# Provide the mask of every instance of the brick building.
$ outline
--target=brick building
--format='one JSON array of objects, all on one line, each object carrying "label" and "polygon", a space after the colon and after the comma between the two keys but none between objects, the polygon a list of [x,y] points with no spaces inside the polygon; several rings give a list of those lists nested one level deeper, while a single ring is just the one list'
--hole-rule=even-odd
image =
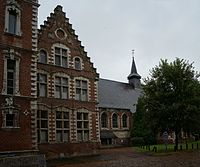
[{"label": "brick building", "polygon": [[38,109],[37,114],[37,129],[38,135],[37,137],[39,150],[45,153],[49,156],[53,156],[55,154],[62,156],[66,155],[66,156],[78,154],[89,154],[94,153],[99,146],[100,139],[99,124],[99,118],[97,108],[97,83],[99,75],[97,73],[79,40],[68,19],[63,11],[61,6],[57,6],[40,28],[38,35],[38,49],[39,53],[37,69],[37,78],[38,94],[37,105]]},{"label": "brick building", "polygon": [[99,100],[100,122],[100,137],[102,145],[108,145],[113,146],[126,145],[126,146],[130,144],[130,132],[133,124],[132,119],[132,115],[135,111],[138,98],[141,94],[141,85],[140,81],[141,77],[137,72],[135,62],[133,57],[130,75],[128,77],[129,83],[124,83],[110,80],[100,79],[99,82]]},{"label": "brick building", "polygon": [[[129,84],[100,79],[98,74],[73,29],[61,6],[57,6],[38,31],[37,27],[38,5],[38,0],[0,0],[0,24],[0,43],[0,137],[0,155],[5,155],[10,154],[15,155],[44,153],[49,158],[64,157],[80,155],[96,154],[101,142],[109,144],[127,144],[131,125],[131,117],[134,110],[134,106],[140,93],[139,87],[141,78],[137,73],[134,60],[129,78]],[[100,138],[100,127],[99,122],[101,122],[101,141]]]},{"label": "brick building", "polygon": [[37,150],[36,129],[34,128],[35,124],[34,116],[36,109],[36,74],[37,42],[37,13],[38,5],[37,0],[20,0],[16,1],[12,0],[0,0],[0,38],[0,112],[1,110],[0,119],[0,152],[8,152],[12,151],[23,152],[30,152]]}]

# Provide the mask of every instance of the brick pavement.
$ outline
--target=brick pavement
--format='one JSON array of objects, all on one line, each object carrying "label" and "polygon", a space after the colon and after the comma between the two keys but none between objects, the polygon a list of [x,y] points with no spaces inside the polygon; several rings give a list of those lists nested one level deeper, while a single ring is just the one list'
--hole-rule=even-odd
[{"label": "brick pavement", "polygon": [[94,157],[94,159],[87,161],[83,163],[75,163],[71,164],[59,165],[56,167],[199,167],[200,165],[200,153],[199,151],[189,152],[181,152],[162,155],[155,155],[144,153],[139,153],[135,151],[131,148],[119,148],[115,149],[105,149],[100,151],[101,155]]}]

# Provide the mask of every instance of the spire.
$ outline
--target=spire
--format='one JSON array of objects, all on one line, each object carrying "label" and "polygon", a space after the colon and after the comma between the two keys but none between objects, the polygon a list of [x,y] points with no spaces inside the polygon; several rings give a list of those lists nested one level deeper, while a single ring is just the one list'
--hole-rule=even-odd
[{"label": "spire", "polygon": [[134,54],[135,50],[132,50],[132,61],[131,74],[137,74],[137,71],[134,59]]},{"label": "spire", "polygon": [[128,77],[129,83],[130,84],[135,87],[140,87],[140,81],[141,77],[137,72],[137,70],[134,58],[134,52],[136,51],[132,50],[132,61],[131,72]]}]

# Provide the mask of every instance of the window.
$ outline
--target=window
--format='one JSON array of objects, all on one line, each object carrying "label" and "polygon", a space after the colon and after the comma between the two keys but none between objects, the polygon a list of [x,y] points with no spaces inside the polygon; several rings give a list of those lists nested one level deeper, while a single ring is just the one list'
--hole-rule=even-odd
[{"label": "window", "polygon": [[7,1],[6,11],[5,20],[5,32],[16,35],[21,35],[20,25],[21,19],[20,21],[21,13],[20,8],[16,1],[12,0],[13,1]]},{"label": "window", "polygon": [[55,78],[55,97],[58,98],[67,99],[68,97],[68,78],[56,77]]},{"label": "window", "polygon": [[68,66],[67,51],[67,49],[63,49],[61,48],[55,47],[55,65],[65,67],[67,68]]},{"label": "window", "polygon": [[3,127],[6,128],[14,128],[19,127],[19,112],[18,110],[13,108],[13,107],[9,108],[8,108],[4,110],[3,111],[3,118],[4,116]]},{"label": "window", "polygon": [[45,74],[38,74],[37,77],[37,96],[40,97],[47,97],[47,75]]},{"label": "window", "polygon": [[37,113],[37,126],[38,138],[38,142],[41,143],[47,143],[48,141],[48,111],[44,110],[38,110]]},{"label": "window", "polygon": [[80,58],[77,58],[76,56],[75,61],[75,69],[80,70],[81,70],[81,62]]},{"label": "window", "polygon": [[85,101],[89,100],[88,99],[88,86],[87,81],[80,80],[76,80],[76,100]]},{"label": "window", "polygon": [[107,128],[107,114],[104,112],[101,116],[101,127],[103,128]]},{"label": "window", "polygon": [[17,14],[16,10],[11,10],[13,9],[9,10],[9,31],[8,29],[9,33],[16,34],[17,20]]},{"label": "window", "polygon": [[2,112],[3,119],[2,126],[4,128],[15,128],[19,127],[19,108],[16,108],[13,104],[13,97],[7,97],[5,100],[5,104],[2,104],[3,107],[1,108]]},{"label": "window", "polygon": [[118,128],[118,117],[116,113],[114,113],[112,117],[112,127],[114,128]]},{"label": "window", "polygon": [[39,62],[42,63],[47,64],[47,55],[46,51],[42,50],[40,50],[39,57]]},{"label": "window", "polygon": [[12,95],[14,94],[15,90],[15,72],[16,62],[15,60],[7,59],[7,94]]},{"label": "window", "polygon": [[87,113],[81,112],[77,112],[77,137],[78,141],[88,141],[89,139],[89,114]]},{"label": "window", "polygon": [[127,124],[127,115],[125,114],[123,114],[122,119],[122,124],[123,128],[127,128],[128,127]]},{"label": "window", "polygon": [[56,141],[59,142],[69,142],[69,112],[56,111]]}]

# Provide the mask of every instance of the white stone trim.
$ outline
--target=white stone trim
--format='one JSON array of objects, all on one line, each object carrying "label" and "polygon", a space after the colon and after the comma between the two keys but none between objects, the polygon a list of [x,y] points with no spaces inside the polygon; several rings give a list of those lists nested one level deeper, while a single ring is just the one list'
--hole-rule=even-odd
[{"label": "white stone trim", "polygon": [[[76,70],[80,70],[80,71],[84,69],[83,62],[82,58],[78,56],[75,56],[73,59],[72,63],[72,67]],[[75,66],[75,59],[78,58],[80,59],[81,67],[81,69],[76,69]]]},{"label": "white stone trim", "polygon": [[[47,75],[47,97],[49,97],[51,92],[50,93],[51,88],[51,84],[50,75],[48,72],[40,69],[38,69],[37,72],[37,74],[43,74]],[[38,89],[38,88],[37,87],[37,89]]]},{"label": "white stone trim", "polygon": [[21,10],[19,4],[14,0],[7,0],[6,4],[5,17],[5,27],[4,31],[8,33],[10,33],[9,30],[9,10],[11,9],[16,11],[17,15],[16,31],[16,34],[12,34],[15,35],[21,36],[22,35],[21,26]]},{"label": "white stone trim", "polygon": [[65,100],[72,98],[72,96],[70,92],[70,86],[71,88],[70,84],[71,80],[70,81],[70,76],[68,74],[61,72],[57,72],[53,74],[52,77],[52,86],[53,84],[52,89],[52,97],[55,97],[55,77],[69,78],[68,79],[68,96],[70,96],[66,99]]},{"label": "white stone trim", "polygon": [[[64,45],[60,43],[54,43],[52,46],[51,50],[52,52],[52,64],[56,65],[55,64],[55,47],[57,47],[62,49],[66,49],[67,51],[67,68],[70,68],[71,52],[70,49],[65,45]],[[60,67],[62,67],[61,65]],[[65,68],[64,66],[63,68]]]},{"label": "white stone trim", "polygon": [[5,50],[3,51],[4,59],[4,68],[3,85],[2,94],[5,95],[7,94],[7,60],[9,59],[14,60],[16,61],[15,78],[14,92],[13,95],[18,96],[20,96],[19,79],[20,72],[19,74],[20,63],[21,55],[13,49],[8,49],[10,50]]},{"label": "white stone trim", "polygon": [[74,99],[76,99],[76,80],[88,81],[87,82],[87,91],[88,89],[87,94],[88,100],[86,101],[90,101],[91,99],[91,88],[89,79],[82,77],[74,77]]}]

